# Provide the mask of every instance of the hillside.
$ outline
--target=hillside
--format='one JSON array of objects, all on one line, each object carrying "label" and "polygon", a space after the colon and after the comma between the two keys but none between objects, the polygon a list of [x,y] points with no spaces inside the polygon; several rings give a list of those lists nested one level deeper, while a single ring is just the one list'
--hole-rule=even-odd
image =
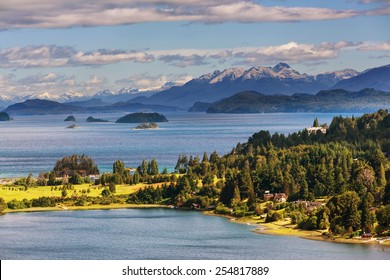
[{"label": "hillside", "polygon": [[331,88],[338,89],[340,88],[352,91],[356,91],[360,90],[364,88],[373,88],[379,90],[386,91],[390,92],[390,65],[380,67],[369,69],[358,75],[349,79],[340,81]]},{"label": "hillside", "polygon": [[78,107],[60,103],[58,102],[46,100],[36,99],[28,100],[21,103],[17,103],[13,105],[8,106],[4,111],[10,114],[15,115],[36,115],[57,114],[67,114],[79,112],[82,112],[82,109]]},{"label": "hillside", "polygon": [[268,96],[258,92],[250,91],[238,93],[233,96],[216,102],[210,105],[207,110],[208,113],[260,113],[283,112],[363,112],[377,110],[381,108],[386,108],[390,107],[390,93],[370,89],[366,89],[356,92],[336,90],[327,90],[321,91],[315,95],[303,94],[296,94],[292,96],[278,95]]}]

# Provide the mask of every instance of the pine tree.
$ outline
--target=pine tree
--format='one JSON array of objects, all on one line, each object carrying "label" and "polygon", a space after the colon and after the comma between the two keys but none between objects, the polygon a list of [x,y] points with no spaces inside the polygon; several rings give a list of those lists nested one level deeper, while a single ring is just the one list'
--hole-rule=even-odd
[{"label": "pine tree", "polygon": [[319,127],[320,126],[319,123],[318,118],[316,117],[313,123],[313,127]]}]

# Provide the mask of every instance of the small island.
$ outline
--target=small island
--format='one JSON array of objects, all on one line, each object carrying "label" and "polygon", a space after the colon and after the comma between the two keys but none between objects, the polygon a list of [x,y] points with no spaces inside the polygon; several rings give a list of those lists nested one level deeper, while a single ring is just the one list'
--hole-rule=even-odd
[{"label": "small island", "polygon": [[75,124],[74,124],[71,125],[66,128],[73,129],[77,127]]},{"label": "small island", "polygon": [[151,123],[142,123],[135,127],[134,129],[137,130],[155,129],[159,128],[157,124],[153,122]]},{"label": "small island", "polygon": [[11,119],[9,115],[5,112],[0,112],[0,121],[10,121]]},{"label": "small island", "polygon": [[92,117],[93,116],[89,116],[86,120],[88,122],[108,122],[108,120],[101,119]]},{"label": "small island", "polygon": [[72,115],[68,116],[65,120],[64,118],[64,122],[76,122],[76,118]]},{"label": "small island", "polygon": [[153,123],[162,122],[168,122],[167,118],[164,115],[156,113],[132,113],[120,118],[115,122],[118,123],[148,123],[155,122]]}]

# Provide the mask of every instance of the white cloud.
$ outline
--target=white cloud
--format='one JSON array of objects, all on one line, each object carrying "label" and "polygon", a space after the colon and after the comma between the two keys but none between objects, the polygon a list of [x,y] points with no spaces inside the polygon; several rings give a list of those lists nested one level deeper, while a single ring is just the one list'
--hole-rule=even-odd
[{"label": "white cloud", "polygon": [[386,42],[378,43],[366,42],[362,43],[358,48],[358,50],[367,51],[390,51],[390,41]]},{"label": "white cloud", "polygon": [[352,10],[340,10],[318,7],[303,7],[269,6],[262,5],[253,0],[227,1],[192,0],[188,1],[166,0],[148,0],[144,1],[138,0],[70,0],[1,0],[0,5],[0,29],[19,28],[67,28],[75,26],[104,26],[130,24],[149,22],[163,22],[180,21],[210,23],[225,22],[287,22],[321,20],[328,20],[354,17],[360,15],[360,11]]},{"label": "white cloud", "polygon": [[134,75],[128,78],[115,81],[115,85],[116,84],[123,88],[136,88],[141,91],[154,90],[158,90],[162,89],[176,85],[181,85],[187,82],[193,78],[193,77],[187,74],[180,74],[158,75],[157,76],[146,74],[148,73],[142,73],[144,74]]},{"label": "white cloud", "polygon": [[302,44],[295,42],[290,42],[286,44],[262,47],[252,47],[225,49],[203,50],[190,49],[150,52],[160,60],[169,64],[181,67],[206,64],[213,62],[219,62],[223,63],[227,62],[233,65],[245,65],[250,66],[277,63],[281,61],[292,63],[311,62],[333,59],[339,56],[341,51],[353,50],[362,45],[364,43],[356,43],[344,41],[337,42],[325,42],[317,45],[313,44]]},{"label": "white cloud", "polygon": [[388,51],[390,48],[390,42],[356,42],[341,41],[337,42],[324,42],[320,44],[304,44],[296,42],[291,42],[284,44],[271,46],[222,49],[182,49],[147,51],[123,50],[112,50],[102,49],[90,51],[85,51],[77,50],[71,47],[50,45],[48,46],[39,46],[17,47],[0,50],[0,68],[9,68],[13,69],[26,68],[70,67],[87,66],[96,66],[105,65],[122,62],[128,62],[151,63],[157,60],[175,66],[183,68],[187,67],[211,64],[212,63],[222,64],[229,63],[233,65],[237,64],[250,65],[275,63],[280,61],[291,62],[309,62],[332,59],[338,57],[341,51]]},{"label": "white cloud", "polygon": [[0,50],[0,68],[28,68],[51,67],[80,66],[92,66],[105,65],[124,61],[148,63],[153,61],[154,57],[142,51],[131,50],[129,51],[105,49],[101,49],[87,52],[81,50],[77,50],[72,47],[66,46],[47,45],[45,46],[38,46],[16,47]]}]

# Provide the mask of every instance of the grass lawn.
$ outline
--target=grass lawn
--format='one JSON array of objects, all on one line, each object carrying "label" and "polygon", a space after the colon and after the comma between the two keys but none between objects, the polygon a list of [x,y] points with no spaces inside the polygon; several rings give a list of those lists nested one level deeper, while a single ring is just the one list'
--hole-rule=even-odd
[{"label": "grass lawn", "polygon": [[[36,187],[32,187],[25,191],[23,187],[18,186],[0,185],[0,196],[7,202],[8,202],[14,199],[19,200],[27,199],[29,200],[45,196],[46,197],[61,197],[61,186],[57,186],[57,188],[55,191],[55,187],[50,186]],[[79,196],[83,194],[91,197],[95,197],[100,196],[105,187],[97,186],[86,184],[80,185],[74,185],[74,190],[67,190],[67,196],[70,197],[74,194]],[[116,191],[115,195],[126,195],[135,192],[141,188],[145,186],[145,184],[138,184],[136,185],[116,185]],[[162,184],[152,184],[157,187]]]}]

